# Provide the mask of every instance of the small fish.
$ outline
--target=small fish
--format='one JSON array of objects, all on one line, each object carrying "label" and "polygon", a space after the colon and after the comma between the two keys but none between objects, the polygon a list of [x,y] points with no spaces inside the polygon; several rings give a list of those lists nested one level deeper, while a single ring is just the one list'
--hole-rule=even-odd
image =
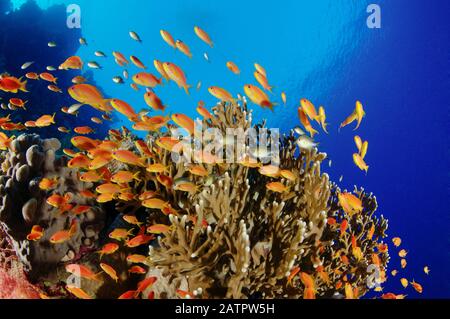
[{"label": "small fish", "polygon": [[426,265],[423,269],[425,274],[428,275],[429,275],[430,271],[429,267],[427,266]]},{"label": "small fish", "polygon": [[55,84],[57,84],[57,81],[58,79],[54,77],[51,73],[44,72],[39,75],[41,79],[46,81],[51,82]]},{"label": "small fish", "polygon": [[249,97],[252,102],[264,108],[268,108],[273,111],[273,107],[277,104],[271,102],[267,94],[264,92],[258,87],[254,85],[247,84],[244,87],[245,94]]},{"label": "small fish", "polygon": [[237,75],[239,75],[241,72],[237,65],[233,62],[232,61],[228,61],[227,63],[226,61],[226,67],[232,72]]},{"label": "small fish", "polygon": [[297,125],[294,129],[294,132],[299,135],[301,136],[307,134],[298,126]]},{"label": "small fish", "polygon": [[55,120],[56,113],[52,114],[54,115],[44,115],[37,119],[36,122],[36,126],[39,127],[47,127],[51,125],[56,123]]},{"label": "small fish", "polygon": [[129,34],[132,39],[140,43],[142,43],[142,41],[140,37],[136,32],[132,31],[130,31]]},{"label": "small fish", "polygon": [[104,263],[101,263],[99,264],[102,269],[110,278],[116,282],[118,282],[119,278],[118,279],[117,273],[113,267],[109,265]]},{"label": "small fish", "polygon": [[96,124],[101,124],[99,125],[103,124],[103,123],[102,119],[96,117],[92,117],[91,120],[92,122]]},{"label": "small fish", "polygon": [[254,63],[254,66],[257,72],[258,72],[264,76],[266,77],[267,75],[267,73],[264,67],[263,67],[259,64],[258,63]]},{"label": "small fish", "polygon": [[122,218],[128,223],[133,225],[138,226],[142,225],[142,223],[138,221],[139,220],[135,217],[137,216],[128,215],[124,215]]},{"label": "small fish", "polygon": [[131,55],[133,56],[130,56],[130,59],[135,66],[142,69],[146,69],[147,68],[140,59],[135,56]]},{"label": "small fish", "polygon": [[88,45],[86,39],[83,37],[81,37],[80,39],[79,37],[79,41],[80,45]]},{"label": "small fish", "polygon": [[71,285],[66,285],[65,288],[68,291],[72,294],[79,299],[89,300],[93,299],[92,297],[83,290],[81,288]]},{"label": "small fish", "polygon": [[395,247],[399,247],[400,246],[402,242],[401,238],[397,237],[394,237],[392,240],[393,243]]},{"label": "small fish", "polygon": [[48,90],[58,93],[63,93],[61,89],[55,85],[49,85],[47,86]]},{"label": "small fish", "polygon": [[100,69],[102,68],[99,63],[98,63],[95,61],[91,61],[87,63],[88,67],[94,69]]},{"label": "small fish", "polygon": [[398,270],[395,270],[395,269],[391,271],[391,275],[395,277],[398,273]]},{"label": "small fish", "polygon": [[135,291],[133,290],[129,290],[131,291],[128,291],[119,296],[118,299],[135,299],[137,297],[138,293]]},{"label": "small fish", "polygon": [[148,243],[154,239],[154,236],[152,235],[146,235],[140,234],[142,235],[138,235],[135,237],[126,241],[125,246],[129,247],[130,248],[134,248],[139,246],[148,244]]},{"label": "small fish", "polygon": [[211,47],[213,47],[213,43],[209,35],[204,30],[197,26],[195,26],[194,29],[195,34],[203,41]]},{"label": "small fish", "polygon": [[134,274],[140,274],[140,275],[148,273],[146,272],[148,271],[144,268],[140,266],[136,265],[132,266],[128,271],[129,273]]},{"label": "small fish", "polygon": [[111,233],[108,234],[109,238],[120,241],[124,240],[128,240],[128,237],[132,234],[133,230],[134,229],[116,228],[118,229],[114,229]]},{"label": "small fish", "polygon": [[400,281],[403,287],[403,288],[407,288],[407,287],[409,283],[407,279],[405,278],[401,278]]},{"label": "small fish", "polygon": [[31,231],[30,234],[27,235],[27,240],[32,241],[39,241],[44,235],[45,234],[43,229],[41,226],[37,225],[36,225],[34,226],[33,226]]},{"label": "small fish", "polygon": [[187,94],[189,95],[189,90],[191,86],[187,84],[187,79],[185,74],[182,69],[173,63],[169,62],[164,62],[163,65],[164,70],[172,81],[174,81],[179,87],[184,89]]},{"label": "small fish", "polygon": [[48,45],[47,43],[48,47],[51,47],[52,48],[57,46],[56,42],[52,41],[50,41],[49,43],[48,41]]},{"label": "small fish", "polygon": [[28,72],[30,73],[26,73],[25,77],[28,79],[35,80],[39,80],[39,75],[37,73],[33,72]]},{"label": "small fish", "polygon": [[171,231],[172,227],[167,225],[161,224],[155,224],[148,227],[147,228],[147,232],[153,234],[157,235],[164,234],[170,231]]},{"label": "small fish", "polygon": [[279,182],[272,182],[267,184],[266,183],[266,188],[274,192],[281,193],[287,192],[289,189],[289,187]]},{"label": "small fish", "polygon": [[423,287],[418,283],[414,281],[416,280],[414,280],[411,282],[410,283],[415,290],[419,293],[421,294],[423,291]]},{"label": "small fish", "polygon": [[129,74],[127,70],[124,70],[122,73],[123,77],[126,79],[128,79],[129,78]]},{"label": "small fish", "polygon": [[47,66],[46,69],[48,71],[56,71],[57,69],[55,67],[51,66]]},{"label": "small fish", "polygon": [[192,58],[192,54],[188,45],[184,43],[184,42],[180,40],[176,40],[175,44],[177,49],[185,55],[189,57],[190,58]]},{"label": "small fish", "polygon": [[263,75],[257,71],[255,71],[254,74],[254,76],[258,83],[267,91],[272,92],[273,87],[268,83],[268,79]]},{"label": "small fish", "polygon": [[91,269],[86,266],[79,264],[69,264],[65,266],[65,270],[69,273],[70,273],[78,277],[94,281],[101,281],[96,277],[99,275],[94,273]]},{"label": "small fish", "polygon": [[407,264],[407,263],[406,259],[402,258],[404,259],[401,259],[401,267],[402,269],[406,268]]},{"label": "small fish", "polygon": [[25,62],[21,67],[22,70],[24,70],[31,66],[33,63],[34,65],[34,61],[29,61],[31,62]]},{"label": "small fish", "polygon": [[360,154],[356,153],[354,153],[353,156],[353,161],[356,166],[361,170],[365,171],[366,173],[367,174],[369,167],[363,159]]},{"label": "small fish", "polygon": [[143,255],[135,254],[131,255],[128,255],[126,258],[127,261],[131,263],[139,263],[146,264],[147,262],[147,257]]},{"label": "small fish", "polygon": [[87,81],[86,78],[85,78],[82,76],[76,76],[72,79],[72,83],[77,84],[81,84]]},{"label": "small fish", "polygon": [[141,293],[150,287],[157,281],[157,277],[153,276],[144,279],[138,283],[137,288],[137,292]]},{"label": "small fish", "polygon": [[55,177],[51,179],[47,178],[44,178],[40,181],[39,186],[40,189],[46,191],[54,189],[58,184],[59,180],[59,178],[57,177]]},{"label": "small fish", "polygon": [[94,55],[98,57],[107,57],[105,53],[101,51],[95,51]]},{"label": "small fish", "polygon": [[342,182],[344,177],[343,176],[342,174],[339,179],[339,182]]},{"label": "small fish", "polygon": [[[314,135],[320,133],[312,127],[311,122],[310,122],[308,117],[309,117],[303,108],[304,107],[299,107],[298,110],[298,116],[300,120],[301,123],[308,132],[312,138]],[[312,112],[310,111],[309,111],[310,113]]]},{"label": "small fish", "polygon": [[129,64],[129,62],[122,53],[121,53],[117,51],[113,51],[112,53],[115,59],[115,61],[118,65],[123,67]]},{"label": "small fish", "polygon": [[113,254],[119,249],[119,245],[115,243],[107,243],[109,244],[105,244],[99,251],[96,252],[100,254],[100,258],[101,260],[104,255],[109,255]]},{"label": "small fish", "polygon": [[210,62],[209,55],[205,52],[203,55],[204,59],[208,62]]},{"label": "small fish", "polygon": [[398,254],[399,256],[399,257],[403,258],[407,256],[408,252],[404,249],[403,249],[401,250],[400,250]]},{"label": "small fish", "polygon": [[209,93],[218,99],[222,101],[229,102],[234,102],[235,100],[231,94],[226,90],[222,88],[216,86],[212,86],[208,88]]},{"label": "small fish", "polygon": [[172,36],[169,32],[164,30],[160,30],[160,32],[161,36],[166,43],[172,47],[176,49],[176,45],[175,41]]},{"label": "small fish", "polygon": [[112,79],[114,83],[119,84],[123,84],[124,82],[124,80],[119,76],[114,76]]}]

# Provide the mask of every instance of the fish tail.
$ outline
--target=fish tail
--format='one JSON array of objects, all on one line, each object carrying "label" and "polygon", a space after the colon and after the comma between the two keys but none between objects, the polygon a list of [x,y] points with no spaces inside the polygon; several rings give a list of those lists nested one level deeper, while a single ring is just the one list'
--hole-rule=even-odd
[{"label": "fish tail", "polygon": [[186,85],[184,88],[184,89],[186,93],[186,94],[190,95],[189,89],[193,86],[190,85]]},{"label": "fish tail", "polygon": [[[24,92],[29,92],[26,90],[27,80],[24,81],[21,81],[20,84],[20,90]],[[20,81],[22,78],[19,79],[19,80]]]}]

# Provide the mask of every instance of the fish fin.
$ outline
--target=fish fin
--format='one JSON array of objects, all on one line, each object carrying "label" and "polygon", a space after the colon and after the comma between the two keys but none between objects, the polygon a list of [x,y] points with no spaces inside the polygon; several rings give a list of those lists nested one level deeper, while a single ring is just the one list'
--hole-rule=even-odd
[{"label": "fish fin", "polygon": [[190,85],[186,85],[184,88],[184,89],[186,93],[186,94],[190,95],[189,89],[193,87]]}]

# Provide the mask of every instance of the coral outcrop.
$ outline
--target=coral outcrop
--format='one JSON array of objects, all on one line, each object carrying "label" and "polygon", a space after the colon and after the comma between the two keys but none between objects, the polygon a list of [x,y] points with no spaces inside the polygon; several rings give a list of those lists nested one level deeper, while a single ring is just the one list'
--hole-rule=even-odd
[{"label": "coral outcrop", "polygon": [[[93,247],[97,241],[99,232],[104,228],[105,212],[99,207],[92,207],[87,213],[76,216],[72,214],[62,214],[59,208],[53,207],[47,203],[47,198],[51,192],[40,189],[39,184],[43,178],[53,179],[58,178],[58,184],[52,191],[61,195],[70,194],[73,203],[80,205],[88,205],[93,203],[93,199],[88,199],[78,194],[87,186],[78,180],[78,170],[67,168],[67,158],[56,155],[61,146],[59,141],[55,139],[41,139],[36,135],[28,135],[24,134],[16,138],[11,144],[10,150],[3,153],[2,172],[0,179],[0,220],[2,225],[12,242],[12,245],[24,268],[32,277],[47,272],[52,272],[58,263],[73,259],[79,254],[82,247]],[[69,228],[75,219],[78,226],[76,231],[68,241],[58,245],[54,245],[49,242],[50,237],[57,232]],[[45,229],[44,237],[38,241],[30,241],[26,238],[34,225],[38,225]]]}]

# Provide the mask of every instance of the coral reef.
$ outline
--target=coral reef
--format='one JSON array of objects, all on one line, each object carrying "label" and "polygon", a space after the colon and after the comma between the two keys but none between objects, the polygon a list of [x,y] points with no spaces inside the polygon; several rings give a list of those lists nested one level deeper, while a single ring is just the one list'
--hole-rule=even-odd
[{"label": "coral reef", "polygon": [[[48,139],[42,140],[36,135],[28,135],[24,134],[15,139],[11,144],[10,151],[3,153],[2,172],[0,179],[0,220],[11,241],[17,255],[23,264],[26,271],[33,277],[46,272],[51,272],[58,263],[74,259],[84,247],[93,247],[98,239],[98,233],[103,229],[105,215],[101,207],[92,207],[87,213],[75,216],[71,214],[62,214],[61,209],[47,204],[48,191],[42,190],[39,186],[41,180],[45,178],[58,178],[58,184],[52,192],[64,195],[69,193],[72,198],[71,202],[78,205],[89,205],[94,201],[78,194],[87,186],[82,182],[78,180],[78,170],[67,168],[67,157],[57,157],[56,153],[61,146],[59,141],[55,139]],[[52,245],[49,241],[52,235],[63,229],[67,229],[75,220],[78,226],[76,231],[67,242],[57,245]],[[26,238],[34,225],[38,225],[45,229],[45,234],[40,241],[30,241]]]},{"label": "coral reef", "polygon": [[[168,131],[155,130],[143,141],[123,127],[122,132],[112,130],[104,141],[86,139],[76,156],[96,161],[95,154],[101,153],[106,159],[97,170],[67,168],[67,158],[54,155],[60,146],[57,140],[41,140],[37,135],[22,135],[13,141],[8,152],[4,152],[0,191],[3,196],[0,218],[15,251],[29,274],[36,278],[43,275],[33,273],[37,269],[60,272],[66,265],[74,262],[95,272],[105,270],[104,265],[113,265],[118,281],[112,280],[111,273],[104,273],[99,281],[89,277],[82,278],[83,288],[88,295],[100,298],[132,297],[181,298],[357,298],[364,296],[372,286],[367,283],[374,278],[376,284],[385,281],[385,270],[389,257],[386,246],[381,240],[386,236],[387,220],[374,214],[377,208],[375,197],[357,188],[352,194],[362,202],[361,211],[350,211],[342,205],[340,197],[343,192],[321,170],[321,163],[327,156],[314,148],[298,148],[294,131],[279,139],[278,167],[269,173],[262,172],[272,165],[249,161],[248,155],[231,162],[222,161],[224,153],[204,154],[201,164],[173,160],[175,150],[162,142],[164,138],[171,138]],[[225,135],[228,129],[265,129],[265,122],[254,125],[245,101],[237,103],[221,103],[214,107],[212,116],[202,120],[202,126],[208,129],[215,128]],[[44,200],[52,194],[64,195],[71,193],[71,202],[90,206],[90,213],[80,215],[62,214]],[[68,228],[75,218],[80,226],[75,235],[61,244],[53,245],[47,240],[55,231]],[[57,188],[48,193],[35,188],[41,179],[59,176]],[[45,237],[36,242],[28,242],[25,237],[35,223],[45,228]],[[88,183],[79,180],[81,174],[96,171],[102,174],[96,182]],[[148,256],[136,266],[128,259],[131,253]],[[102,247],[102,255],[83,253],[85,246]],[[133,178],[124,182],[112,178],[118,174],[131,173]],[[97,194],[97,201],[79,195],[85,189]],[[51,279],[56,283],[69,282],[69,273]],[[111,237],[113,230],[126,232],[125,238],[119,239]],[[105,244],[114,244],[112,253],[105,250]],[[267,186],[274,182],[282,189],[273,189]],[[212,142],[206,139],[201,142],[203,148]],[[152,283],[139,289],[143,281]],[[130,152],[119,157],[117,151]],[[186,155],[184,150],[177,155]]]}]

